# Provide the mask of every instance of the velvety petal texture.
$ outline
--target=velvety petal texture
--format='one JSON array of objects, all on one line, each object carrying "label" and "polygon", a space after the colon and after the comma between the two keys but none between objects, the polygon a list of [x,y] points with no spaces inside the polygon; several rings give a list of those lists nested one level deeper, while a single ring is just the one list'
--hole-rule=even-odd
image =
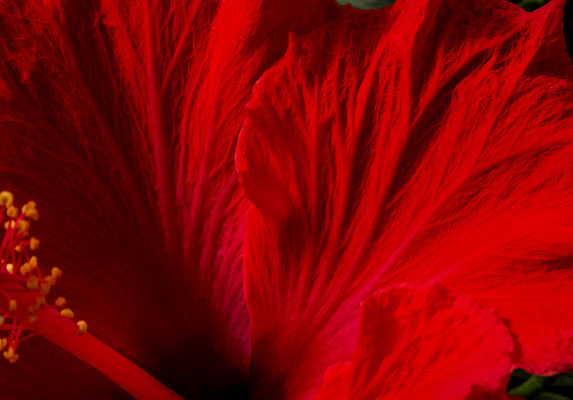
[{"label": "velvety petal texture", "polygon": [[[283,4],[275,1],[197,1],[25,0],[0,2],[0,188],[13,191],[19,201],[36,200],[41,217],[32,231],[42,242],[39,254],[41,269],[56,264],[66,271],[57,295],[65,295],[79,318],[88,320],[90,331],[182,394],[199,397],[239,392],[248,369],[250,353],[249,318],[242,297],[242,248],[247,202],[240,190],[234,163],[235,145],[253,83],[286,49],[289,31],[308,31],[335,13],[337,5],[320,1],[297,1]],[[46,370],[57,371],[59,359],[45,365]],[[0,379],[7,375],[3,369],[21,367],[0,364]]]},{"label": "velvety petal texture", "polygon": [[255,207],[249,211],[246,245],[246,294],[253,325],[253,359],[251,379],[262,399],[279,385],[285,398],[308,398],[317,392],[324,370],[333,363],[349,360],[358,334],[358,306],[372,291],[399,283],[444,282],[452,291],[474,295],[481,307],[494,307],[519,341],[511,362],[545,374],[573,366],[573,314],[567,311],[573,291],[573,184],[572,65],[566,54],[562,33],[563,1],[555,0],[531,14],[508,2],[484,0],[471,2],[406,0],[373,12],[348,10],[345,16],[305,36],[292,35],[288,53],[256,83],[237,149],[237,167],[246,192]]},{"label": "velvety petal texture", "polygon": [[492,310],[484,310],[467,296],[457,296],[440,285],[423,287],[398,286],[373,294],[362,306],[360,334],[351,362],[342,363],[328,369],[318,399],[360,399],[432,399],[455,400],[463,399],[475,391],[494,393],[506,387],[513,342],[509,330],[494,314]]}]

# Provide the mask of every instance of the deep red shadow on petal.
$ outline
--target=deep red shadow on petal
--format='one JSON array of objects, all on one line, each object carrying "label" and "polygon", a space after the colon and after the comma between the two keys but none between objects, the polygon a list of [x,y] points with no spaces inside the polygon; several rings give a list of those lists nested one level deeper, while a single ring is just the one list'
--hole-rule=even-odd
[{"label": "deep red shadow on petal", "polygon": [[328,18],[336,5],[325,1],[301,1],[285,3],[273,1],[122,1],[90,0],[85,2],[28,0],[1,5],[0,114],[0,179],[2,188],[13,190],[18,198],[37,200],[42,217],[34,233],[43,240],[39,255],[44,267],[57,264],[66,272],[57,295],[65,295],[79,317],[88,320],[92,331],[110,345],[141,363],[148,371],[185,394],[198,397],[223,395],[244,383],[250,356],[249,320],[242,294],[242,242],[247,202],[239,188],[233,161],[235,144],[253,83],[285,51],[289,31],[308,31]]}]

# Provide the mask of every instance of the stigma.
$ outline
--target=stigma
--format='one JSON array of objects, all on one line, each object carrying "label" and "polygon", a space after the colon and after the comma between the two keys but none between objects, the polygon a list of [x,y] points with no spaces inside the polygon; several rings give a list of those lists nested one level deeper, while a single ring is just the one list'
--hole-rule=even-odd
[{"label": "stigma", "polygon": [[[53,266],[49,272],[43,275],[37,255],[32,254],[40,247],[40,240],[30,235],[31,224],[39,220],[39,214],[35,202],[30,201],[20,208],[15,207],[13,193],[6,191],[0,191],[0,229],[4,228],[3,237],[0,233],[0,351],[5,359],[11,363],[15,363],[19,358],[17,351],[20,343],[28,337],[33,336],[34,323],[38,320],[37,312],[43,308],[50,307],[45,299],[50,293],[52,288],[62,276],[62,270]],[[69,308],[65,308],[66,300],[62,297],[58,297],[52,306],[60,310],[61,318],[73,318],[75,313]],[[87,323],[83,320],[78,322],[78,334],[84,334],[87,330]]]}]

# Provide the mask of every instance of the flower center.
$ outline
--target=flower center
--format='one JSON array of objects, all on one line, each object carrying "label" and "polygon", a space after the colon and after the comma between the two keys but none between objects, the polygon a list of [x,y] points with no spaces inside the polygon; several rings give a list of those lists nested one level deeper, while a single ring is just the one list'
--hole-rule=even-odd
[{"label": "flower center", "polygon": [[[18,359],[17,349],[20,343],[33,336],[34,332],[29,329],[37,320],[37,312],[46,306],[46,297],[57,281],[62,275],[62,271],[57,267],[53,267],[49,274],[42,274],[37,256],[33,255],[34,251],[38,249],[40,243],[38,239],[30,236],[30,230],[31,224],[40,218],[34,201],[30,201],[20,209],[14,206],[14,196],[9,192],[3,190],[0,194],[0,224],[4,229],[4,235],[0,245],[0,349],[7,360],[14,364]],[[60,297],[54,301],[54,306],[61,310],[60,315],[65,318],[73,318],[74,314],[71,309],[65,308],[66,302],[64,298]],[[78,321],[78,335],[87,332],[87,325],[85,321]]]}]

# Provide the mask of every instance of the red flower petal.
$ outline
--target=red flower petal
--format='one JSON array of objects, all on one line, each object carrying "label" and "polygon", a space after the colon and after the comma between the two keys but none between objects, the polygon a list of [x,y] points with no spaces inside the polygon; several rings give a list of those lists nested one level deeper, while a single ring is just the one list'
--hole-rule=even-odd
[{"label": "red flower petal", "polygon": [[240,191],[233,163],[235,143],[253,82],[286,48],[288,30],[308,30],[330,16],[323,2],[229,1],[126,1],[96,0],[85,2],[28,0],[0,4],[0,128],[0,188],[14,191],[18,199],[36,199],[42,216],[34,234],[42,239],[40,258],[45,267],[55,262],[66,272],[59,294],[65,294],[78,316],[89,321],[91,332],[145,366],[147,370],[189,395],[224,389],[242,379],[246,372],[250,356],[249,321],[242,295],[242,241],[247,203]]},{"label": "red flower petal", "polygon": [[359,338],[351,361],[328,368],[318,399],[416,399],[421,398],[451,400],[463,399],[475,390],[494,392],[505,389],[510,366],[510,354],[513,348],[513,342],[509,331],[491,310],[484,310],[468,297],[456,296],[442,286],[435,285],[430,287],[416,288],[409,286],[396,287],[374,294],[363,305]]},{"label": "red flower petal", "polygon": [[[258,81],[237,149],[237,164],[242,184],[255,206],[248,219],[246,251],[246,293],[253,324],[253,381],[270,389],[280,381],[287,397],[299,398],[313,393],[327,365],[348,359],[357,333],[358,305],[372,290],[403,282],[425,282],[444,279],[457,290],[479,296],[486,306],[496,306],[516,331],[528,361],[551,349],[549,364],[563,366],[570,356],[572,316],[563,309],[571,301],[572,273],[568,265],[573,244],[573,178],[570,165],[573,155],[571,63],[564,52],[561,24],[563,1],[555,1],[531,14],[505,1],[401,1],[378,12],[349,11],[349,16],[311,34],[292,38],[288,54]],[[526,310],[520,306],[528,298]]]}]

